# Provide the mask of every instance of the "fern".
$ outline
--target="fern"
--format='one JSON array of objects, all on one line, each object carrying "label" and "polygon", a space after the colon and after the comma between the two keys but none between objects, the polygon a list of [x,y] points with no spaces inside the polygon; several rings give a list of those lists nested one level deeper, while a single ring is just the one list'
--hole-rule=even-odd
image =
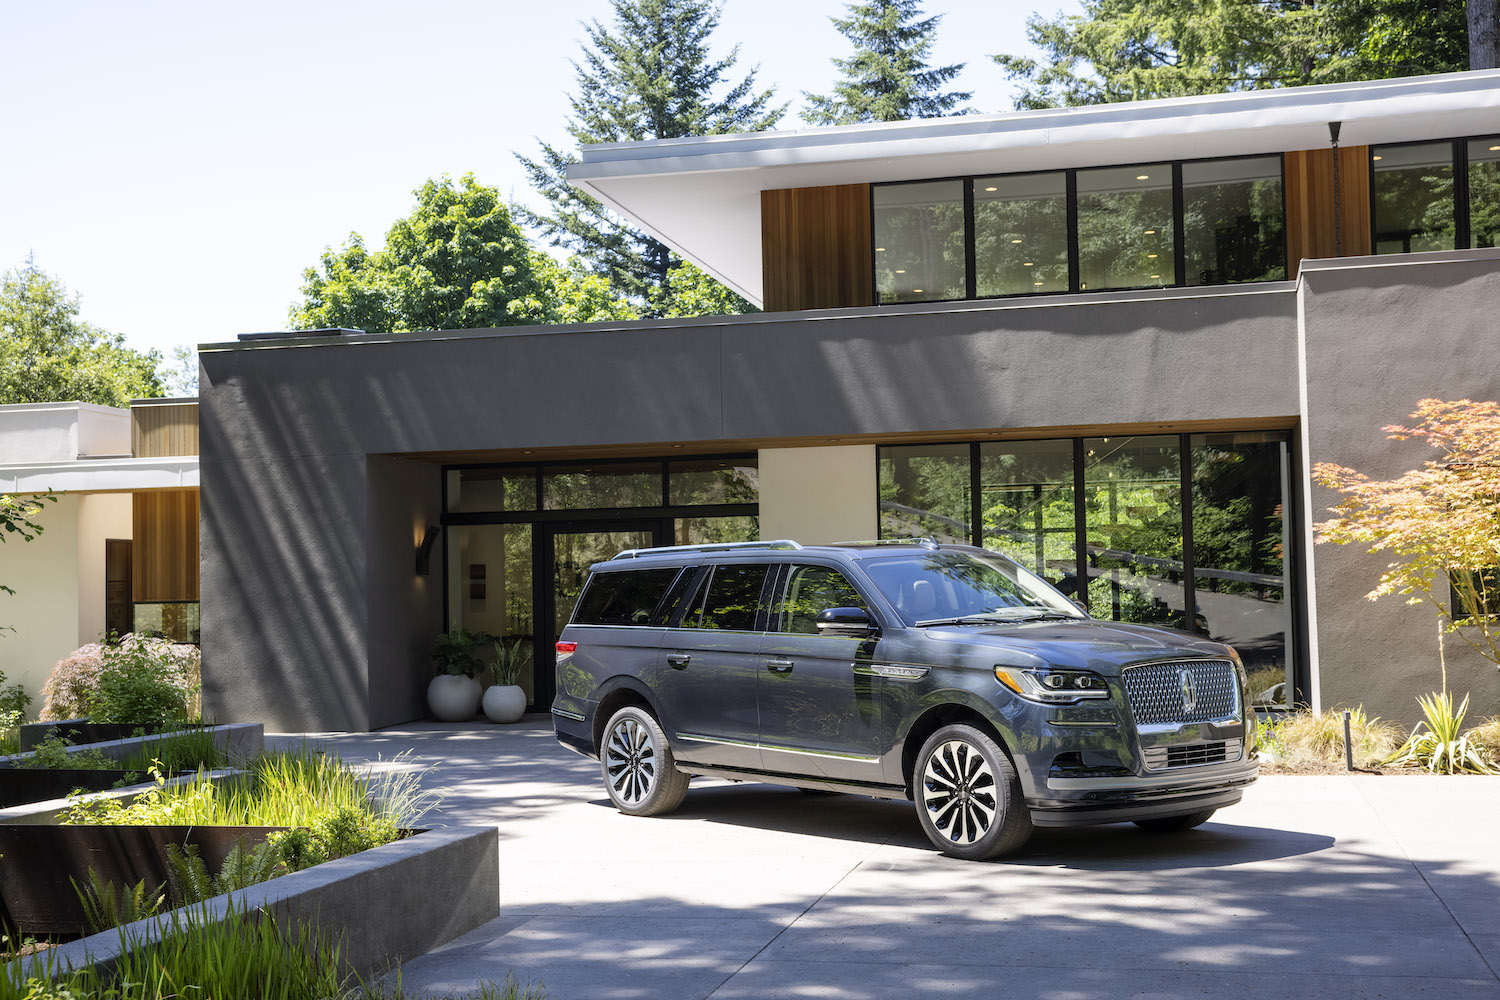
[{"label": "fern", "polygon": [[229,852],[217,876],[211,878],[195,844],[181,848],[174,844],[167,845],[168,874],[173,906],[178,907],[194,904],[215,896],[261,883],[282,874],[281,861],[277,845],[268,840],[247,851],[242,839]]},{"label": "fern", "polygon": [[89,934],[96,933],[155,915],[166,898],[163,884],[147,891],[144,878],[133,887],[117,893],[112,881],[104,883],[93,869],[88,871],[88,884],[81,886],[70,878],[70,882],[85,912],[85,919]]},{"label": "fern", "polygon": [[188,845],[184,848],[174,844],[168,844],[166,848],[168,875],[172,906],[176,908],[201,902],[214,894],[204,861],[200,857],[197,845]]},{"label": "fern", "polygon": [[252,886],[278,876],[279,855],[276,845],[267,841],[248,851],[242,850],[243,841],[237,843],[227,856],[219,874],[214,880],[214,895]]}]

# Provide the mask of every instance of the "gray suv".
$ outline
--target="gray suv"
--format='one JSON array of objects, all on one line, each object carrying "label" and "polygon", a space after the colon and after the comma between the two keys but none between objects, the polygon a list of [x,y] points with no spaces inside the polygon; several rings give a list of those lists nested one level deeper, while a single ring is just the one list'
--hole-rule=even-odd
[{"label": "gray suv", "polygon": [[1048,583],[1002,554],[920,540],[806,547],[787,541],[631,550],[594,566],[559,642],[554,727],[561,743],[601,762],[606,791],[620,812],[659,815],[679,807],[693,774],[913,800],[924,832],[942,852],[965,859],[988,859],[1020,848],[1036,826],[1060,827],[1128,821],[1153,832],[1189,830],[1239,799],[1258,774],[1249,743],[1245,672],[1233,648],[1178,630],[1093,619]]}]

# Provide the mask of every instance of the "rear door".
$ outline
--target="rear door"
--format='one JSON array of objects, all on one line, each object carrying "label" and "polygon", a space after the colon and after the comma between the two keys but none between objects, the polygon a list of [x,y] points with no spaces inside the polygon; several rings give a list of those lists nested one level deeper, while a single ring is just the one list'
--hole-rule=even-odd
[{"label": "rear door", "polygon": [[760,769],[761,758],[757,743],[759,729],[758,688],[764,668],[760,650],[766,618],[762,598],[773,573],[771,563],[733,562],[703,567],[693,596],[686,600],[663,635],[653,687],[659,698],[663,717],[661,721],[675,753],[683,761],[744,769]]},{"label": "rear door", "polygon": [[882,781],[879,699],[881,679],[871,670],[876,639],[820,635],[815,624],[818,612],[835,607],[870,608],[866,600],[839,569],[830,565],[790,564],[781,572],[770,607],[769,630],[761,646],[760,709],[760,742],[765,769],[783,773],[876,783]]}]

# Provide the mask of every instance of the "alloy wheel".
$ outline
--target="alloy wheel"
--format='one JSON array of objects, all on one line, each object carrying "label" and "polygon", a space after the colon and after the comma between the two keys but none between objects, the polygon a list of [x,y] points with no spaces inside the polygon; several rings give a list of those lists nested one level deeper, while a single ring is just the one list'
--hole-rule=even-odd
[{"label": "alloy wheel", "polygon": [[922,803],[935,829],[945,838],[957,845],[969,845],[983,837],[994,823],[999,803],[995,776],[984,757],[977,748],[962,740],[948,740],[929,757],[923,776],[924,793]]},{"label": "alloy wheel", "polygon": [[605,754],[605,768],[614,794],[622,802],[631,807],[640,805],[650,793],[657,776],[657,754],[654,742],[646,728],[634,719],[626,718],[619,721],[610,731]]}]

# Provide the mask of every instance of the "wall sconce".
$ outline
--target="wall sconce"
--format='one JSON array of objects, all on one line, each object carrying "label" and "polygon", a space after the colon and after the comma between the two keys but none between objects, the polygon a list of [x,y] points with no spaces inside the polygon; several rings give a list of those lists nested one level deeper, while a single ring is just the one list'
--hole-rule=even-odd
[{"label": "wall sconce", "polygon": [[441,530],[439,526],[428,524],[423,537],[416,550],[415,561],[415,573],[420,576],[428,576],[430,572],[431,554]]}]

